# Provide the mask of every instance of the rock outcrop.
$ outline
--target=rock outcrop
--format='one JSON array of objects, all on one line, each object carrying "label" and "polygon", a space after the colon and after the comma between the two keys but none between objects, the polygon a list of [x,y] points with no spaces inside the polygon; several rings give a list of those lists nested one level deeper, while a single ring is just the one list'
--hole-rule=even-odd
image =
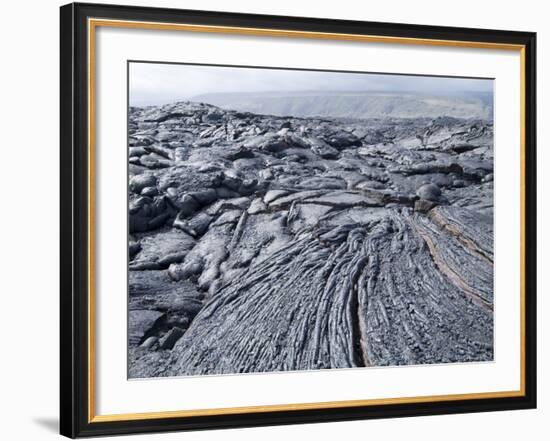
[{"label": "rock outcrop", "polygon": [[452,118],[380,119],[292,118],[231,111],[200,103],[184,102],[157,107],[131,108],[129,122],[129,352],[130,378],[144,377],[480,361],[493,359],[493,127],[490,121]]}]

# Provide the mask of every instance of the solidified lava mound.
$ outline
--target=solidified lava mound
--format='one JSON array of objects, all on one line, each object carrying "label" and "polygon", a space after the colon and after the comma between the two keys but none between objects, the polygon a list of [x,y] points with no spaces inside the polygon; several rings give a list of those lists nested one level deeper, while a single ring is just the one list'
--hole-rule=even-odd
[{"label": "solidified lava mound", "polygon": [[184,102],[156,107],[129,108],[129,371],[132,378],[145,377],[481,361],[493,359],[493,129],[491,121],[453,118],[369,119],[294,118],[231,111],[200,103]]}]

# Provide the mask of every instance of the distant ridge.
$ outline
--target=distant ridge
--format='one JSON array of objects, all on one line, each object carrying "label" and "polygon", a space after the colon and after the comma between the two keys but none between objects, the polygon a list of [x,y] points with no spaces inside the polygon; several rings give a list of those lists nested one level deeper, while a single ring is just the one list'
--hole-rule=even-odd
[{"label": "distant ridge", "polygon": [[311,117],[376,118],[392,117],[399,118],[408,118],[449,116],[459,118],[470,118],[492,120],[493,116],[492,94],[484,92],[430,94],[407,92],[382,92],[330,91],[326,92],[310,91],[297,92],[227,93],[213,93],[194,96],[192,100],[215,105],[227,109],[282,116]]}]

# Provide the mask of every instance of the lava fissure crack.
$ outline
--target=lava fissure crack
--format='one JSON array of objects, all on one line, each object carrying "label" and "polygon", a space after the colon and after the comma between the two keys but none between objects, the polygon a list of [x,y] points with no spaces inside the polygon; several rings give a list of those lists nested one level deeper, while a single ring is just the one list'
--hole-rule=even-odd
[{"label": "lava fissure crack", "polygon": [[454,271],[441,259],[432,240],[425,232],[421,231],[421,228],[412,221],[411,224],[419,236],[423,239],[427,246],[431,257],[434,263],[443,275],[445,275],[460,291],[470,298],[473,302],[487,310],[493,312],[493,304],[489,302],[477,293]]},{"label": "lava fissure crack", "polygon": [[434,223],[442,228],[458,239],[461,242],[473,253],[474,253],[492,265],[494,263],[493,256],[489,255],[481,249],[471,240],[466,237],[454,226],[444,220],[440,213],[433,209],[429,211],[428,216]]},{"label": "lava fissure crack", "polygon": [[363,336],[366,336],[366,328],[359,300],[359,285],[363,278],[363,273],[368,263],[368,257],[363,255],[354,271],[351,282],[350,307],[351,312],[350,315],[352,321],[351,326],[352,334],[351,339],[353,343],[353,356],[355,364],[359,367],[367,367],[370,365]]}]

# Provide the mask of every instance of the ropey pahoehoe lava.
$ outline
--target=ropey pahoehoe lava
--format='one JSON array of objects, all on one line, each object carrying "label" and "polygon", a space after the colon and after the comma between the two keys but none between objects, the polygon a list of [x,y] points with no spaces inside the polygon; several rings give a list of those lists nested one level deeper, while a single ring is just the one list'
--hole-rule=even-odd
[{"label": "ropey pahoehoe lava", "polygon": [[130,378],[485,361],[493,359],[493,125],[490,119],[445,117],[373,118],[276,116],[237,111],[198,102],[183,101],[168,105],[129,108],[129,374]]}]

